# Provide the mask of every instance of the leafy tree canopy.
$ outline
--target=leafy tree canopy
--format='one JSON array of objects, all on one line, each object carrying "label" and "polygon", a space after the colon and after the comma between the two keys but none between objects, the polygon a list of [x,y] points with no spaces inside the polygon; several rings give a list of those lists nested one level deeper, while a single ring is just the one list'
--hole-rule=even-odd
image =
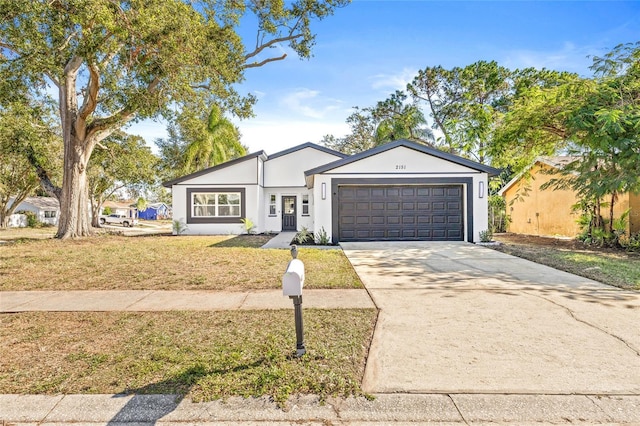
[{"label": "leafy tree canopy", "polygon": [[[286,56],[268,56],[269,48],[285,42],[301,57],[309,57],[314,38],[310,25],[312,21],[332,14],[335,8],[346,4],[346,0],[299,0],[292,2],[251,0],[247,2],[207,0],[198,1],[162,0],[38,0],[27,2],[0,0],[0,80],[15,82],[42,94],[49,85],[55,87],[64,144],[64,175],[61,189],[43,179],[45,186],[61,200],[61,218],[57,236],[63,238],[90,235],[86,168],[95,146],[127,122],[161,114],[171,119],[183,104],[210,105],[215,103],[239,116],[249,116],[254,99],[250,96],[239,96],[233,85],[242,82],[245,68],[258,67]],[[256,44],[247,49],[235,29],[245,14],[251,14],[257,18]]]}]

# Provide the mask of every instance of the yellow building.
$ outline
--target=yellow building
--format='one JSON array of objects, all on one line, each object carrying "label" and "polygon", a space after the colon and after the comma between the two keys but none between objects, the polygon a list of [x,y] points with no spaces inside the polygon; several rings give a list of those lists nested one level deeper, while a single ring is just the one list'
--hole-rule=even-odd
[{"label": "yellow building", "polygon": [[[580,201],[573,190],[566,190],[540,189],[544,184],[559,176],[557,172],[568,162],[573,161],[573,157],[539,157],[527,171],[517,176],[504,186],[498,193],[506,199],[506,213],[509,218],[508,231],[514,233],[530,235],[576,237],[580,232],[580,227],[577,222],[580,217],[581,212],[573,212],[571,207]],[[628,224],[628,231],[632,234],[640,232],[640,194],[621,194],[614,206],[614,217],[619,217],[626,209],[631,209]],[[608,210],[602,216],[608,217]]]}]

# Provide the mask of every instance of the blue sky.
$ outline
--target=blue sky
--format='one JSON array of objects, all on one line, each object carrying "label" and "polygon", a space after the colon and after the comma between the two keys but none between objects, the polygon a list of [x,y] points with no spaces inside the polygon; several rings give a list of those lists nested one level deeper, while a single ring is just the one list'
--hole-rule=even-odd
[{"label": "blue sky", "polygon": [[[285,46],[278,47],[273,53],[289,52],[286,60],[246,71],[246,79],[239,88],[240,92],[252,93],[260,99],[254,109],[255,118],[235,121],[243,134],[242,141],[252,152],[263,150],[270,154],[306,142],[318,143],[326,133],[341,137],[349,131],[345,121],[354,106],[363,107],[372,106],[398,89],[403,89],[422,68],[440,65],[446,68],[468,65],[479,60],[495,60],[501,65],[511,68],[536,67],[570,71],[589,76],[590,55],[602,55],[618,44],[640,40],[640,1],[555,1],[551,2],[529,1],[385,1],[355,0],[349,5],[336,11],[335,15],[313,24],[312,28],[317,37],[312,59],[300,60]],[[147,121],[130,127],[127,131],[143,136],[148,142],[165,135],[165,124]],[[247,25],[241,32],[249,43],[256,34]]]}]

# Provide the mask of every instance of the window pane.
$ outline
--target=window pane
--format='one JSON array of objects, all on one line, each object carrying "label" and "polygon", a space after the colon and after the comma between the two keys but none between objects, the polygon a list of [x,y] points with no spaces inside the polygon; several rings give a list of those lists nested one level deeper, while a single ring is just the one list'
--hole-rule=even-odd
[{"label": "window pane", "polygon": [[206,196],[203,194],[193,194],[193,204],[195,205],[199,205],[206,204]]},{"label": "window pane", "polygon": [[219,206],[218,209],[218,216],[223,217],[239,217],[240,215],[240,206]]},{"label": "window pane", "polygon": [[236,193],[230,193],[232,194],[227,194],[227,204],[239,205],[240,203],[240,195]]},{"label": "window pane", "polygon": [[228,194],[218,194],[218,204],[223,205],[229,204],[228,201]]},{"label": "window pane", "polygon": [[215,194],[204,194],[200,193],[202,194],[194,194],[194,205],[214,205],[215,203]]},{"label": "window pane", "polygon": [[269,208],[269,214],[271,215],[275,215],[276,213],[276,206],[274,205],[270,205]]},{"label": "window pane", "polygon": [[307,204],[303,204],[302,209],[302,214],[304,215],[308,215],[309,213],[309,205]]},{"label": "window pane", "polygon": [[274,194],[270,195],[270,202],[271,204],[275,204],[276,202],[276,196],[277,195]]},{"label": "window pane", "polygon": [[211,217],[215,216],[215,206],[194,206],[194,217]]}]

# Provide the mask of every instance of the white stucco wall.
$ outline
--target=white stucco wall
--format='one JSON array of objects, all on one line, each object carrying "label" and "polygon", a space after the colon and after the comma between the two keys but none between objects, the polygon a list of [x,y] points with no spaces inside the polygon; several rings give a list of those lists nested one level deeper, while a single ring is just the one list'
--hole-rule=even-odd
[{"label": "white stucco wall", "polygon": [[304,171],[332,162],[341,158],[340,157],[309,147],[308,147],[291,153],[265,161],[264,166],[264,186],[276,188],[281,187],[305,187]]},{"label": "white stucco wall", "polygon": [[246,232],[243,223],[187,223],[187,210],[188,206],[187,195],[187,188],[196,189],[235,188],[245,188],[245,216],[252,220],[256,226],[254,232],[263,232],[264,229],[260,227],[260,219],[259,208],[261,197],[261,188],[257,185],[185,185],[181,184],[172,186],[173,210],[173,220],[177,220],[185,224],[187,228],[182,235],[234,235]]},{"label": "white stucco wall", "polygon": [[219,185],[234,186],[242,184],[247,184],[249,185],[258,183],[258,162],[261,161],[259,158],[255,157],[228,167],[224,167],[202,175],[180,182],[180,185]]},{"label": "white stucco wall", "polygon": [[[264,231],[276,232],[280,232],[282,228],[282,196],[296,196],[297,230],[301,230],[303,226],[313,232],[314,227],[314,200],[313,191],[303,187],[298,188],[282,187],[264,188],[263,206],[265,219]],[[304,217],[302,213],[302,199],[304,194],[309,195],[309,214]],[[270,194],[276,194],[276,215],[269,215]]]},{"label": "white stucco wall", "polygon": [[355,173],[392,173],[395,177],[397,174],[416,173],[476,173],[476,171],[467,167],[408,148],[401,146],[334,169],[328,172],[332,174]]}]

